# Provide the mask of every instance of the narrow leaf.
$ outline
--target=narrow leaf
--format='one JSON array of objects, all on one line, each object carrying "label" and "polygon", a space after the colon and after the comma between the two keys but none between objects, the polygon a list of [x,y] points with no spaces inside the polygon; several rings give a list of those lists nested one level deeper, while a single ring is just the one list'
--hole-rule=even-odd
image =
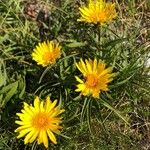
[{"label": "narrow leaf", "polygon": [[12,97],[16,92],[18,87],[18,82],[19,81],[15,82],[10,90],[6,95],[3,101],[2,106],[2,107],[6,107],[5,106],[7,103]]},{"label": "narrow leaf", "polygon": [[119,116],[117,117],[119,117],[125,122],[128,124],[129,124],[125,117],[120,114],[120,112],[108,104],[108,103],[101,99],[100,101],[101,103],[102,104],[106,107],[111,110],[117,115]]}]

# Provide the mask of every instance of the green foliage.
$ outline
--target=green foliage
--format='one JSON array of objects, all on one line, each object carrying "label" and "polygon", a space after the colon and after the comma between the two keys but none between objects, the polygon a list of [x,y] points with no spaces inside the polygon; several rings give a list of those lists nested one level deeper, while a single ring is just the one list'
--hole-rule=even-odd
[{"label": "green foliage", "polygon": [[[95,25],[78,22],[79,14],[78,8],[83,2],[76,0],[49,1],[39,0],[36,2],[38,11],[46,7],[48,19],[40,24],[39,19],[32,18],[25,13],[24,9],[28,6],[24,0],[1,0],[0,3],[0,58],[0,120],[1,124],[0,129],[0,149],[16,150],[23,149],[42,150],[44,146],[35,144],[24,145],[22,139],[18,140],[14,131],[16,128],[15,119],[16,121],[16,113],[22,109],[22,102],[32,103],[35,95],[39,95],[42,99],[49,95],[54,99],[58,99],[61,106],[66,110],[63,116],[64,120],[63,124],[64,128],[61,135],[57,136],[58,140],[58,144],[54,145],[50,143],[50,149],[63,149],[67,150],[74,149],[78,149],[123,150],[140,150],[148,148],[150,141],[149,133],[150,129],[150,106],[149,97],[150,85],[149,81],[150,77],[149,67],[147,64],[149,57],[148,28],[147,20],[148,20],[147,12],[149,7],[147,2],[139,0],[135,2],[134,0],[120,2],[116,0],[116,5],[118,12],[118,18],[109,25],[104,26],[100,28]],[[75,64],[81,58],[89,58],[94,59],[95,57],[104,61],[108,66],[112,66],[115,73],[114,79],[109,86],[110,91],[101,93],[101,99],[96,100],[89,97],[80,96],[75,90],[76,86],[75,75],[80,75],[76,68]],[[37,65],[31,58],[31,53],[38,42],[44,40],[52,40],[57,39],[62,44],[63,53],[60,59],[53,65],[46,68]],[[40,32],[42,27],[42,35]]]}]

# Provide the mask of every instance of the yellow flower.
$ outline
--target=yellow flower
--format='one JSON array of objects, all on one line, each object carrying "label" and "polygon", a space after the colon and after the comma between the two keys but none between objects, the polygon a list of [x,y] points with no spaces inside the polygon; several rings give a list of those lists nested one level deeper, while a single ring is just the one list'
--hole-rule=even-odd
[{"label": "yellow flower", "polygon": [[108,83],[112,81],[114,74],[110,72],[112,72],[112,68],[110,67],[106,69],[106,64],[102,63],[103,62],[98,62],[95,58],[93,62],[91,59],[87,60],[85,60],[85,63],[81,58],[79,63],[76,63],[76,65],[79,70],[83,75],[84,79],[82,81],[79,77],[75,76],[76,79],[79,83],[76,90],[77,92],[81,92],[82,95],[86,96],[91,95],[95,98],[99,98],[99,95],[101,91],[108,91]]},{"label": "yellow flower", "polygon": [[118,15],[117,14],[115,8],[115,3],[107,2],[104,1],[106,0],[89,0],[89,2],[88,7],[84,6],[83,6],[79,8],[81,16],[81,18],[77,20],[80,21],[91,23],[97,24],[98,23],[103,24],[109,22],[114,18]]},{"label": "yellow flower", "polygon": [[48,65],[55,63],[56,59],[60,57],[61,53],[61,47],[58,45],[60,44],[53,41],[46,41],[48,42],[39,43],[33,51],[32,55],[32,59],[36,61],[38,65],[43,65],[41,66],[46,67]]},{"label": "yellow flower", "polygon": [[34,106],[24,103],[24,109],[21,110],[21,113],[17,113],[17,116],[19,116],[20,120],[15,121],[16,124],[21,125],[15,131],[15,132],[19,132],[19,134],[17,138],[20,138],[25,136],[24,141],[25,144],[30,143],[31,143],[36,140],[37,140],[38,144],[39,144],[43,143],[46,148],[48,147],[48,138],[55,144],[57,144],[56,138],[54,134],[55,133],[59,134],[61,132],[59,131],[62,127],[59,125],[62,121],[61,118],[57,116],[64,112],[64,109],[60,109],[57,105],[56,107],[57,101],[56,99],[53,103],[50,99],[50,97],[47,97],[45,102],[43,101],[40,102],[39,97],[36,97],[34,101]]}]

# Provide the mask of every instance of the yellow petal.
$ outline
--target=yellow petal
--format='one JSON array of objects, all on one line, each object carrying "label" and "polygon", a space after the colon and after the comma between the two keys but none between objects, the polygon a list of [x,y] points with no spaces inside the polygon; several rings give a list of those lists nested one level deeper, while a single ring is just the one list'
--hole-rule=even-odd
[{"label": "yellow petal", "polygon": [[85,64],[81,58],[80,61],[82,68],[83,71],[80,72],[83,72],[84,77],[85,76],[87,72],[87,69]]},{"label": "yellow petal", "polygon": [[56,105],[57,103],[57,100],[55,100],[51,105],[49,108],[49,112],[48,110],[49,113]]},{"label": "yellow petal", "polygon": [[39,134],[39,130],[36,130],[33,136],[31,137],[29,142],[31,143],[37,138]]},{"label": "yellow petal", "polygon": [[25,129],[21,131],[20,131],[18,136],[16,137],[19,138],[20,138],[24,136],[29,132],[32,131],[33,128],[32,127],[30,128]]},{"label": "yellow petal", "polygon": [[36,132],[34,128],[32,131],[27,134],[24,140],[25,145],[26,144],[30,142],[31,144],[30,140],[35,134]]},{"label": "yellow petal", "polygon": [[44,112],[45,111],[44,107],[44,103],[43,100],[40,104],[40,112]]},{"label": "yellow petal", "polygon": [[66,109],[61,109],[60,111],[59,107],[55,108],[55,110],[52,114],[51,112],[51,117],[55,117],[64,112],[65,110]]},{"label": "yellow petal", "polygon": [[34,106],[37,112],[39,112],[40,108],[40,101],[38,96],[37,96],[34,101]]},{"label": "yellow petal", "polygon": [[42,129],[41,131],[40,129],[38,139],[38,144],[44,143],[43,142]]},{"label": "yellow petal", "polygon": [[97,73],[97,59],[94,59],[93,66],[93,73]]},{"label": "yellow petal", "polygon": [[19,127],[14,131],[16,132],[20,132],[20,131],[31,127],[31,125],[29,123],[28,125],[24,125]]},{"label": "yellow petal", "polygon": [[16,120],[15,123],[21,125],[27,125],[31,123],[20,121]]},{"label": "yellow petal", "polygon": [[78,89],[74,90],[78,92],[84,90],[86,88],[85,85],[86,84],[79,84],[78,83],[77,88]]},{"label": "yellow petal", "polygon": [[31,111],[30,106],[24,106],[24,109],[27,113],[28,114],[31,116],[35,115],[34,114],[32,110]]},{"label": "yellow petal", "polygon": [[49,96],[46,98],[45,109],[45,111],[48,112],[49,111],[49,107],[50,107],[52,103]]},{"label": "yellow petal", "polygon": [[106,69],[101,72],[100,75],[101,76],[111,72],[112,71],[112,67],[110,67]]},{"label": "yellow petal", "polygon": [[86,65],[89,73],[92,73],[92,67],[90,61],[86,60],[84,61],[86,61]]},{"label": "yellow petal", "polygon": [[85,83],[77,76],[75,76],[76,80],[80,83]]},{"label": "yellow petal", "polygon": [[55,144],[57,144],[56,138],[54,134],[49,130],[47,130],[47,133],[51,141]]},{"label": "yellow petal", "polygon": [[48,139],[47,134],[45,130],[43,130],[42,134],[43,142],[45,147],[48,148]]}]

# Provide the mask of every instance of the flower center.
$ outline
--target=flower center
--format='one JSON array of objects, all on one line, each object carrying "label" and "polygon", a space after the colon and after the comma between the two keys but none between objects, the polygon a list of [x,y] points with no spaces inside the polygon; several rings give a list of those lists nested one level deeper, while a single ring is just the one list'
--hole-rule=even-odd
[{"label": "flower center", "polygon": [[106,17],[106,13],[104,12],[99,12],[97,15],[98,21],[105,21]]},{"label": "flower center", "polygon": [[93,87],[97,86],[98,82],[98,78],[93,75],[94,74],[89,74],[86,78],[86,82],[87,86],[92,87]]},{"label": "flower center", "polygon": [[43,113],[39,112],[41,113],[36,114],[32,121],[32,125],[37,128],[42,128],[42,129],[47,127],[49,124],[49,119],[47,115],[48,114]]},{"label": "flower center", "polygon": [[44,61],[47,63],[54,61],[53,60],[53,54],[50,52],[46,52],[43,56]]}]

